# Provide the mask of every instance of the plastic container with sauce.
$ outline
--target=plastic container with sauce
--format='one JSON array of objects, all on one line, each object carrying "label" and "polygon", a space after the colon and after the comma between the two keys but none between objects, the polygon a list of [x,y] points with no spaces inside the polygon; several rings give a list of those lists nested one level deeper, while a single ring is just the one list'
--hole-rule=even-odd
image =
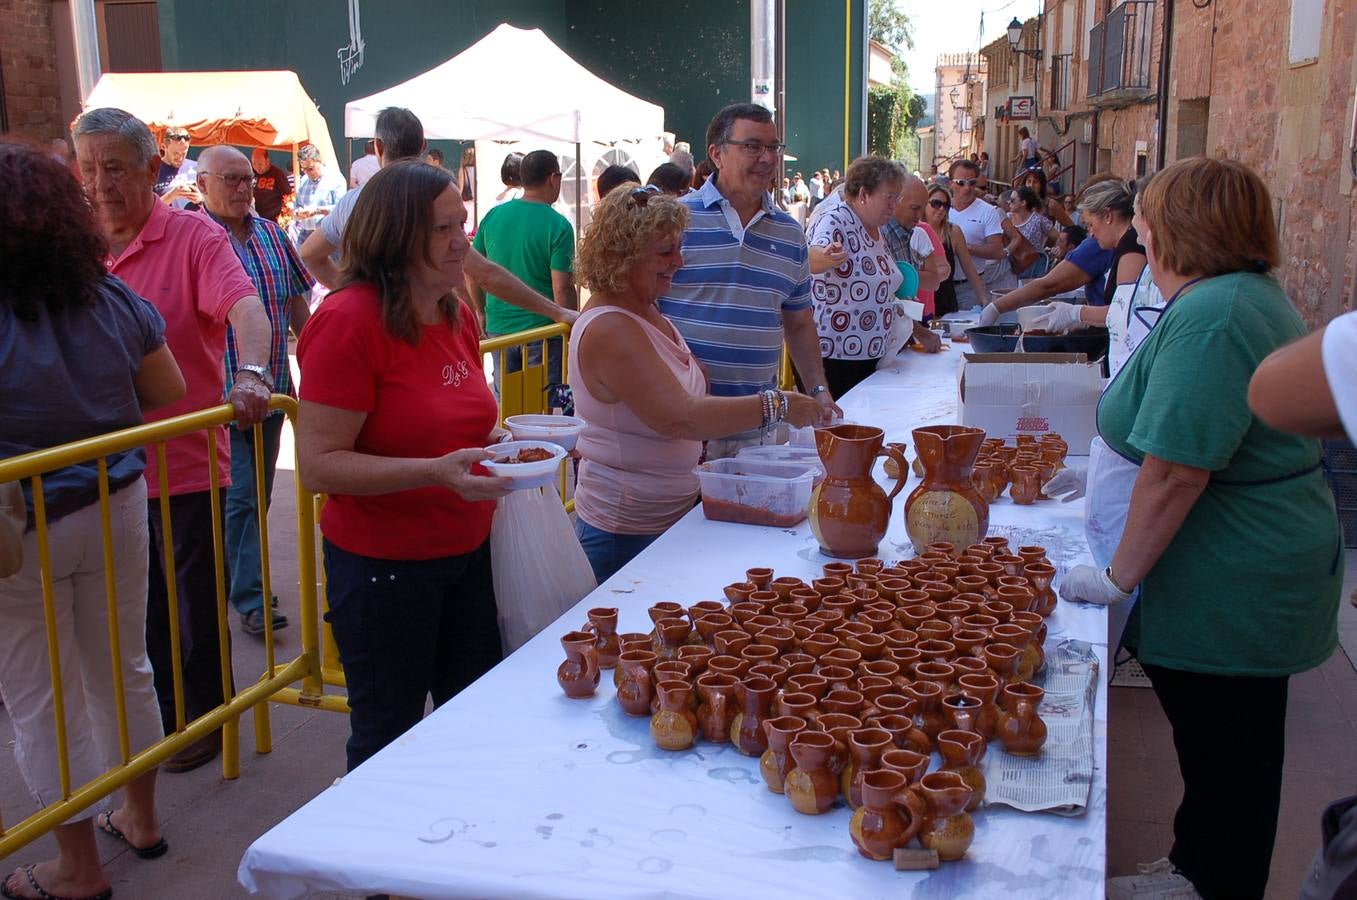
[{"label": "plastic container with sauce", "polygon": [[752,461],[746,458],[712,460],[693,469],[700,482],[704,515],[711,520],[776,527],[793,527],[807,517],[814,476],[810,468],[793,464]]}]

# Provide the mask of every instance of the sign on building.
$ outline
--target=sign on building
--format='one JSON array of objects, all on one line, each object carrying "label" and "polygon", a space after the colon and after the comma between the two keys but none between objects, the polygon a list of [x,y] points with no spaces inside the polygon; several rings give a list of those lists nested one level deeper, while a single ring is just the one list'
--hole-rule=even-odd
[{"label": "sign on building", "polygon": [[1032,95],[1025,96],[1014,96],[1009,99],[1007,105],[1007,118],[1012,121],[1031,120],[1035,118],[1035,99]]}]

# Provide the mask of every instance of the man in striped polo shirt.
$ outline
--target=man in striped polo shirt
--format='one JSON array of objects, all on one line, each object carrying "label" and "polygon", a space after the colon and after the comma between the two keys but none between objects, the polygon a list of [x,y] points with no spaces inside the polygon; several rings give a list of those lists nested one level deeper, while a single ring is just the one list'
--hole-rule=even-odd
[{"label": "man in striped polo shirt", "polygon": [[[206,213],[226,229],[238,258],[258,293],[273,328],[267,377],[272,392],[296,396],[292,388],[287,341],[289,329],[299,335],[309,314],[308,299],[313,280],[279,225],[251,211],[255,175],[250,161],[239,151],[226,145],[205,149],[199,160],[197,178]],[[225,506],[225,544],[230,566],[229,598],[241,617],[242,631],[251,636],[262,636],[265,626],[263,604],[272,600],[263,596],[254,464],[254,431],[231,429],[231,482]],[[262,422],[265,504],[269,502],[280,448],[283,414],[275,411]],[[238,368],[235,330],[227,330],[226,375],[228,389]],[[288,626],[286,615],[276,611],[271,618],[274,630]]]},{"label": "man in striped polo shirt", "polygon": [[[707,130],[707,155],[716,171],[699,190],[681,199],[692,215],[681,244],[684,261],[659,307],[674,324],[707,370],[711,392],[718,396],[745,396],[776,386],[784,338],[803,386],[830,411],[840,412],[826,386],[811,300],[808,249],[803,230],[791,216],[777,208],[767,191],[784,146],[779,144],[771,113],[762,106],[745,103],[726,106],[714,117]],[[732,456],[740,447],[760,442],[762,434],[758,430],[708,442],[708,458]]]}]

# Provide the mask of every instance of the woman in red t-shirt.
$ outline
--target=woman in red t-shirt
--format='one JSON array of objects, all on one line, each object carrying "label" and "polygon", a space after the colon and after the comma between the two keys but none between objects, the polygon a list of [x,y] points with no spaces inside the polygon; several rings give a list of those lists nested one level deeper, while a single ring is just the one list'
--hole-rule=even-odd
[{"label": "woman in red t-shirt", "polygon": [[501,438],[497,406],[484,378],[475,315],[451,293],[463,280],[463,261],[470,246],[463,228],[467,214],[451,173],[413,160],[385,166],[365,185],[344,234],[341,282],[310,319],[297,346],[302,371],[298,440],[301,477],[308,490],[330,494],[321,517],[331,625],[346,675],[352,726],[346,757],[350,771],[419,721],[428,695],[440,706],[502,658],[488,542],[495,498],[508,493],[508,479],[487,476],[476,464],[492,455],[483,448]]}]

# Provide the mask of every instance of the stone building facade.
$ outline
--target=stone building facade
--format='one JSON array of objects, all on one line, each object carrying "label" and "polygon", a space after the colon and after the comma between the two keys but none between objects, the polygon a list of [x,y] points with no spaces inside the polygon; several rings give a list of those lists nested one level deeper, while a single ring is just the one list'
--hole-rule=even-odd
[{"label": "stone building facade", "polygon": [[980,149],[975,139],[975,119],[974,110],[979,108],[978,97],[983,96],[986,65],[983,57],[977,53],[951,53],[939,55],[935,69],[934,115],[935,119],[932,164],[939,166],[944,173],[953,159]]}]

